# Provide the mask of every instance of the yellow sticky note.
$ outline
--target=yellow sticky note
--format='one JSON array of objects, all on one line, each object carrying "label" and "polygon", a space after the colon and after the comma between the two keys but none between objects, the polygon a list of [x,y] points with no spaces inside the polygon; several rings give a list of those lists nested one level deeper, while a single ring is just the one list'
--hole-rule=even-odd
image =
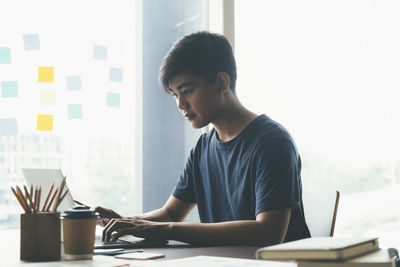
[{"label": "yellow sticky note", "polygon": [[37,130],[48,131],[52,131],[53,129],[53,115],[50,115],[38,114],[37,119]]},{"label": "yellow sticky note", "polygon": [[54,68],[52,67],[39,67],[38,70],[38,81],[41,82],[54,82]]},{"label": "yellow sticky note", "polygon": [[45,106],[55,106],[56,104],[56,91],[54,90],[41,90],[40,93],[40,105]]}]

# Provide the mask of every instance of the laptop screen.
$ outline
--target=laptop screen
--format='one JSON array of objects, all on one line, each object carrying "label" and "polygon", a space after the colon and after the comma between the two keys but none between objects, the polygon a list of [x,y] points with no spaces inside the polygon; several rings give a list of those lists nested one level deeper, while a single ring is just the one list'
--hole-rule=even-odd
[{"label": "laptop screen", "polygon": [[[22,172],[29,188],[32,184],[34,188],[41,187],[41,203],[43,204],[46,197],[53,183],[54,183],[54,188],[52,194],[54,193],[55,189],[59,187],[64,177],[60,169],[51,169],[29,168],[22,168]],[[74,205],[73,199],[71,193],[69,191],[59,206],[57,210],[61,212],[69,209],[73,207]],[[66,183],[64,191],[69,188]]]}]

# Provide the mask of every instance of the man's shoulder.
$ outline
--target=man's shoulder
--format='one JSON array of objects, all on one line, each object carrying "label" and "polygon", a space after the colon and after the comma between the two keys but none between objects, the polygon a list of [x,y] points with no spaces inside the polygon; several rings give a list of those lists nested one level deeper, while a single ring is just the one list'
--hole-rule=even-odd
[{"label": "man's shoulder", "polygon": [[193,148],[193,150],[199,152],[203,150],[210,145],[211,140],[212,142],[213,137],[215,134],[215,129],[213,128],[212,127],[209,131],[202,133],[198,139],[196,144]]},{"label": "man's shoulder", "polygon": [[264,114],[262,114],[255,119],[253,124],[249,132],[250,132],[249,137],[263,142],[267,142],[279,140],[283,140],[292,141],[291,136],[288,131],[283,125]]}]

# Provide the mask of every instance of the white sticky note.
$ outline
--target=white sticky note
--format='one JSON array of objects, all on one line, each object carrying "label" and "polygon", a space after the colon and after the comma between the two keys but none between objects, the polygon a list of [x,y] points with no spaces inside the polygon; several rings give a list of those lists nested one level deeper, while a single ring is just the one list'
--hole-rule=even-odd
[{"label": "white sticky note", "polygon": [[45,106],[55,106],[56,104],[56,91],[54,90],[41,90],[40,93],[40,105]]},{"label": "white sticky note", "polygon": [[102,60],[107,60],[108,50],[106,46],[98,45],[94,45],[93,48],[93,59]]},{"label": "white sticky note", "polygon": [[28,51],[33,50],[40,50],[40,42],[39,35],[37,34],[24,34],[23,37],[24,45],[24,49]]},{"label": "white sticky note", "polygon": [[123,69],[119,68],[115,68],[111,67],[110,69],[109,76],[109,80],[115,82],[122,82],[123,78]]},{"label": "white sticky note", "polygon": [[81,77],[78,75],[72,75],[70,76],[66,76],[67,89],[70,90],[81,90],[82,85],[81,84]]},{"label": "white sticky note", "polygon": [[17,121],[15,118],[12,118],[8,119],[0,119],[0,137],[3,136],[8,136],[17,135]]}]

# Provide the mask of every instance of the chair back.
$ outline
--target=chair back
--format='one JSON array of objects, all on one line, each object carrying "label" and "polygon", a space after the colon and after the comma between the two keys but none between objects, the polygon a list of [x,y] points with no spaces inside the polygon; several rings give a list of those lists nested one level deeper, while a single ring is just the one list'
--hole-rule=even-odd
[{"label": "chair back", "polygon": [[317,190],[304,190],[302,195],[305,218],[308,227],[311,235],[311,237],[324,237],[333,236],[334,232],[335,225],[338,206],[340,193],[339,191]]}]

